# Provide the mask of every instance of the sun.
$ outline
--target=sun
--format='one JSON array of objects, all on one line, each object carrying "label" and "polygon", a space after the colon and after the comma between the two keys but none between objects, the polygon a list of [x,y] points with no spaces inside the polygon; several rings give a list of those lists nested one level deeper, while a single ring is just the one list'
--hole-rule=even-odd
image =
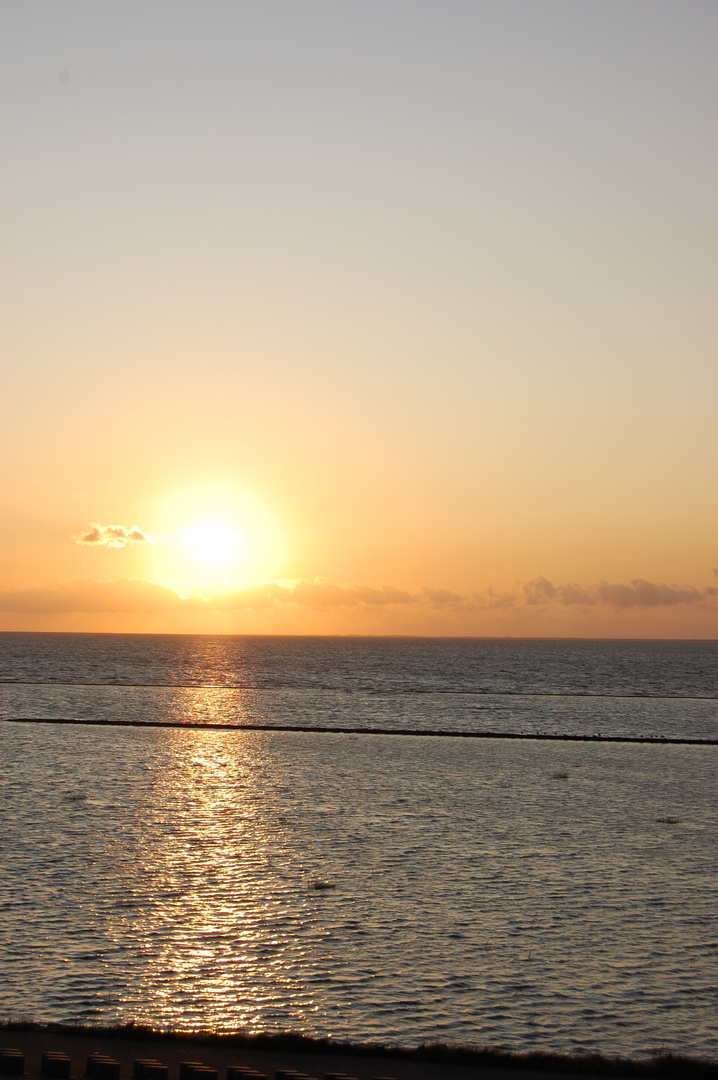
[{"label": "sun", "polygon": [[223,569],[242,561],[246,546],[243,535],[223,521],[210,521],[185,530],[182,539],[194,561],[216,569]]},{"label": "sun", "polygon": [[285,537],[276,519],[260,499],[230,484],[213,481],[178,491],[161,500],[155,530],[166,538],[167,543],[150,545],[154,579],[186,592],[199,587],[270,579],[277,575],[283,563],[286,548]]}]

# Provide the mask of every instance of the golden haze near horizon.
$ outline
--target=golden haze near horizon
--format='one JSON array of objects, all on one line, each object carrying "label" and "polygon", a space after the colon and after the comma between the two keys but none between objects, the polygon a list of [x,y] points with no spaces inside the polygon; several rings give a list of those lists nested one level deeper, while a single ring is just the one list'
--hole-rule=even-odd
[{"label": "golden haze near horizon", "polygon": [[179,632],[716,637],[718,630],[716,222],[718,11],[707,3],[432,2],[168,3],[91,6],[18,1],[3,6],[2,122],[5,140],[0,629]]}]

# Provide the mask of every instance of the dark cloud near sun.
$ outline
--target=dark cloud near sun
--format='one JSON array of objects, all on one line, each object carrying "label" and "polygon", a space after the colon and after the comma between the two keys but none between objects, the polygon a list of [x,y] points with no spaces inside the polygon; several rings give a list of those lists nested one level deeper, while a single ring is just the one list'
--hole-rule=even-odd
[{"label": "dark cloud near sun", "polygon": [[89,531],[79,537],[75,537],[75,542],[82,545],[121,548],[128,545],[157,542],[156,538],[145,532],[137,526],[109,525],[103,525],[93,522]]}]

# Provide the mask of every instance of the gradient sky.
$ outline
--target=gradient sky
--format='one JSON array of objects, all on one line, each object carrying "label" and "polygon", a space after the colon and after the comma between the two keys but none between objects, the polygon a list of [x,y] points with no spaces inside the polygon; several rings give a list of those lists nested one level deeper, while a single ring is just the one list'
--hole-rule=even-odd
[{"label": "gradient sky", "polygon": [[255,0],[6,0],[0,9],[2,168],[2,519],[0,537],[0,629],[718,637],[718,311],[717,303],[718,7],[713,1],[594,0]]}]

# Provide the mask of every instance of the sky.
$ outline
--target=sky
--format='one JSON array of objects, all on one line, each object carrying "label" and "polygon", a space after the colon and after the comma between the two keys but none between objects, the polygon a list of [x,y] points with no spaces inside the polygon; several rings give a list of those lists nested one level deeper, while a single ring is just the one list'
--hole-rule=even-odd
[{"label": "sky", "polygon": [[718,260],[718,7],[710,0],[122,0],[5,0],[0,9],[1,268],[0,313],[0,629],[82,631],[713,638],[718,637]]}]

